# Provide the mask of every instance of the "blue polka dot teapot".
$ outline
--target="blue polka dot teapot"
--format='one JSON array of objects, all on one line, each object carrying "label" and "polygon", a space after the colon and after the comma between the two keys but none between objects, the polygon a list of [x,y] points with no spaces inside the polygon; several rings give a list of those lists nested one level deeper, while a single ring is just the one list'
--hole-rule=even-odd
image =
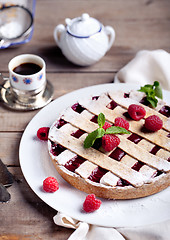
[{"label": "blue polka dot teapot", "polygon": [[106,53],[111,47],[115,39],[115,33],[114,29],[110,26],[105,26],[96,19],[91,17],[85,12],[82,16],[73,19],[65,18],[66,26],[60,24],[55,27],[54,32],[54,38],[57,44],[61,50],[63,54],[68,60],[77,65],[84,66],[88,66],[93,64],[100,60]]}]

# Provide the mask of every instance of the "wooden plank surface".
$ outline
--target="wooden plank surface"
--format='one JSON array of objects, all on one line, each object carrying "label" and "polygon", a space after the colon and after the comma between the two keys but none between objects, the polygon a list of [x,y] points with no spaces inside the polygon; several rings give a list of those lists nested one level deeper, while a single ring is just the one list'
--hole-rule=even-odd
[{"label": "wooden plank surface", "polygon": [[[32,39],[27,44],[0,50],[0,71],[6,76],[8,76],[8,63],[14,56],[25,53],[31,53],[39,55],[46,61],[47,67],[47,79],[54,85],[54,99],[64,94],[80,88],[98,84],[111,83],[114,79],[115,73],[129,61],[133,58],[138,51],[144,49],[162,49],[170,51],[170,1],[168,0],[68,0],[37,0],[35,17],[34,32]],[[24,112],[18,112],[10,110],[3,106],[0,101],[0,157],[14,175],[15,181],[12,187],[8,188],[11,195],[11,199],[8,203],[0,204],[0,240],[52,240],[54,239],[63,240],[67,239],[73,230],[63,228],[55,225],[52,219],[56,211],[48,206],[35,195],[26,182],[20,168],[18,151],[21,137],[26,126],[39,110]],[[114,44],[108,53],[96,64],[88,67],[80,67],[72,64],[63,56],[61,51],[54,42],[53,35],[54,26],[64,22],[65,17],[73,18],[81,15],[85,11],[100,21],[105,25],[109,25],[113,26],[116,32],[116,39]]]}]

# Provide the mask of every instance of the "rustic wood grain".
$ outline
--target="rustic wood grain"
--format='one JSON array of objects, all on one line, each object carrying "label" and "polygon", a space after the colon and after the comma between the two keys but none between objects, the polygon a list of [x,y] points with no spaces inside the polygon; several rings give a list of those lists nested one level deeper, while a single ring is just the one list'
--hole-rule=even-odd
[{"label": "rustic wood grain", "polygon": [[[8,63],[14,56],[25,53],[31,53],[39,55],[46,61],[47,69],[47,78],[54,86],[54,99],[62,95],[80,88],[98,84],[109,83],[114,80],[115,73],[132,59],[139,50],[146,49],[163,49],[170,52],[170,47],[169,43],[170,35],[170,0],[68,0],[37,0],[33,36],[30,42],[26,44],[0,50],[0,72],[3,72],[5,76],[8,76]],[[39,199],[26,182],[21,171],[19,163],[19,148],[20,140],[24,130],[29,122],[39,110],[24,112],[18,112],[7,109],[0,101],[0,157],[14,176],[15,181],[12,187],[8,188],[11,195],[11,199],[8,203],[0,204],[0,240],[54,240],[52,239],[64,240],[69,237],[73,230],[63,228],[55,225],[52,219],[57,212]],[[54,26],[64,22],[65,17],[73,18],[81,15],[85,11],[100,21],[105,25],[109,25],[113,26],[116,32],[116,38],[114,44],[108,53],[97,63],[88,67],[79,67],[69,62],[63,55],[61,51],[54,42],[53,35]]]},{"label": "rustic wood grain", "polygon": [[54,224],[53,219],[57,212],[57,211],[51,208],[40,199],[36,195],[30,188],[26,182],[19,167],[8,167],[9,171],[13,174],[15,181],[13,185],[7,189],[11,195],[11,200],[7,203],[0,204],[0,210],[1,214],[0,221],[0,240],[36,240],[43,239],[47,240],[56,239],[63,240],[67,239],[73,230],[63,228],[58,226]]}]

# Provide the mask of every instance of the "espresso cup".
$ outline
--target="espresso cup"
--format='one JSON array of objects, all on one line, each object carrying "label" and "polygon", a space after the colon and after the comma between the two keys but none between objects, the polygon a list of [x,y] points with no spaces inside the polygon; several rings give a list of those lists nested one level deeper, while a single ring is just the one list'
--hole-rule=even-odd
[{"label": "espresso cup", "polygon": [[30,54],[23,54],[13,58],[9,63],[8,65],[9,73],[9,79],[12,93],[13,93],[20,102],[24,102],[31,101],[31,97],[33,100],[35,96],[40,93],[45,89],[46,83],[46,65],[44,60],[40,57],[36,55]]}]

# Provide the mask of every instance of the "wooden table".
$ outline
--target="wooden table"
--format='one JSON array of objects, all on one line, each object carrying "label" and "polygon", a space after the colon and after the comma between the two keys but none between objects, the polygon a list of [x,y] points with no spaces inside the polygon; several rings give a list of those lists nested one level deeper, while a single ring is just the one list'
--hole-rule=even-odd
[{"label": "wooden table", "polygon": [[[113,82],[115,73],[129,61],[134,57],[137,52],[142,49],[159,49],[170,50],[170,0],[70,0],[37,0],[35,19],[35,27],[33,36],[31,41],[27,44],[0,50],[0,71],[7,77],[8,73],[7,67],[8,63],[14,56],[25,53],[31,53],[39,55],[46,61],[47,67],[47,78],[54,84],[54,99],[64,94],[80,88],[97,84],[108,83]],[[12,111],[6,108],[0,102],[0,157],[14,176],[15,180],[14,184],[8,189],[11,195],[11,200],[7,203],[0,204],[0,240],[16,240],[37,239],[50,240],[54,239],[63,240],[68,238],[73,231],[54,225],[52,218],[57,212],[51,208],[38,198],[30,188],[24,178],[20,168],[18,152],[21,137],[26,126],[32,118],[39,110],[34,111],[22,112]],[[66,17],[74,18],[81,15],[84,11],[99,20],[105,25],[109,25],[113,26],[116,32],[116,39],[112,48],[101,61],[92,66],[83,68],[74,65],[67,61],[55,43],[53,37],[53,30],[56,25],[63,22]]]}]

